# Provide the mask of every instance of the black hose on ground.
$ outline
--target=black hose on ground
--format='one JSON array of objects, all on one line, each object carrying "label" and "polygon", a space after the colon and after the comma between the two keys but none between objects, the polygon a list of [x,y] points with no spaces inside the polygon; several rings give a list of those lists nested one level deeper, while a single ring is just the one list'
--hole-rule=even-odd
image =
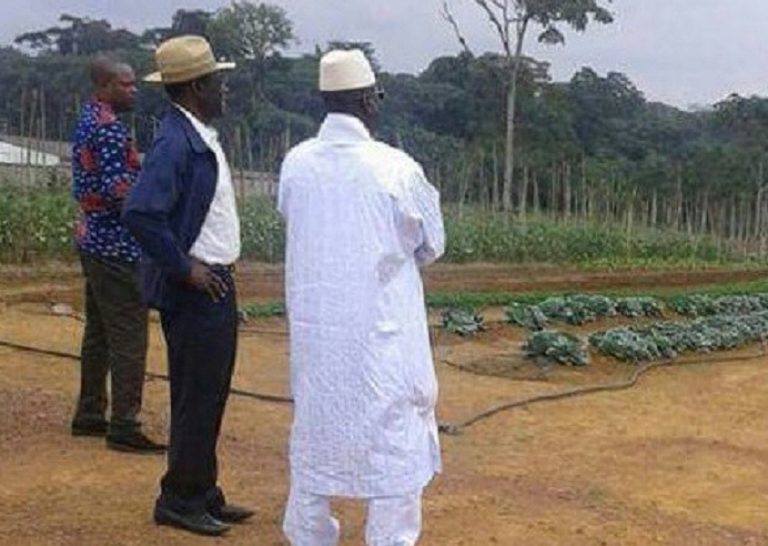
[{"label": "black hose on ground", "polygon": [[[575,388],[553,393],[544,394],[500,404],[478,413],[459,423],[452,423],[444,422],[439,424],[440,432],[450,435],[458,435],[475,424],[503,412],[517,408],[530,406],[539,403],[556,401],[603,392],[626,390],[635,386],[643,375],[654,369],[665,367],[672,367],[690,365],[702,365],[723,362],[749,361],[767,357],[764,352],[758,355],[724,358],[704,358],[673,361],[669,360],[645,364],[637,369],[628,380],[614,383]],[[22,351],[79,361],[81,356],[75,354],[43,349],[11,342],[0,340],[0,346]],[[233,388],[229,392],[234,395],[274,403],[293,403],[291,398],[242,390]],[[169,376],[147,372],[146,377],[165,381],[169,381]],[[446,360],[440,360],[444,363],[460,369],[467,369],[462,366]]]},{"label": "black hose on ground", "polygon": [[[56,351],[0,340],[0,346],[31,353],[52,356],[71,360],[80,361],[80,355],[69,353]],[[276,395],[253,392],[235,388],[231,388],[230,392],[232,395],[254,399],[267,402],[278,403],[294,403],[292,398]],[[145,377],[149,379],[161,380],[168,382],[170,378],[166,375],[146,372]]]},{"label": "black hose on ground", "polygon": [[[626,390],[635,386],[643,375],[654,369],[665,367],[671,367],[691,365],[700,365],[725,362],[750,361],[766,357],[766,352],[757,355],[723,358],[705,358],[680,360],[674,361],[670,360],[648,363],[636,369],[628,380],[600,385],[575,388],[553,393],[544,394],[500,404],[489,409],[476,414],[458,424],[448,423],[440,423],[440,432],[450,435],[458,435],[468,428],[499,413],[522,407],[526,407],[539,403],[548,402],[603,392]],[[442,360],[442,362],[460,370],[474,372],[465,367],[447,360]]]}]

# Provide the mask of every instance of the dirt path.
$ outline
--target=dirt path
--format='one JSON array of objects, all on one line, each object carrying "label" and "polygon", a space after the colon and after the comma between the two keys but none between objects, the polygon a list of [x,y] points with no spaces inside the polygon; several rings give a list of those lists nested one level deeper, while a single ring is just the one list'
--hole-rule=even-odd
[{"label": "dirt path", "polygon": [[[425,284],[428,292],[507,292],[511,293],[561,291],[592,291],[635,288],[639,291],[668,287],[695,287],[756,280],[768,277],[768,269],[737,270],[715,269],[693,270],[646,270],[588,271],[552,266],[515,266],[491,264],[436,264],[425,271]],[[13,303],[23,301],[79,303],[81,298],[81,277],[79,268],[75,264],[56,263],[43,266],[0,266],[0,302]],[[283,267],[278,265],[245,262],[238,266],[238,287],[241,300],[251,302],[273,301],[283,299]]]},{"label": "dirt path", "polygon": [[[764,426],[768,391],[768,359],[653,371],[633,390],[534,406],[496,416],[455,437],[443,437],[444,471],[425,496],[424,546],[593,546],[645,546],[655,544],[682,546],[768,545],[768,427]],[[76,362],[0,349],[0,545],[166,546],[208,544],[214,541],[155,527],[149,517],[163,458],[121,455],[105,449],[99,440],[69,438],[66,431],[78,380]],[[223,543],[234,545],[282,545],[279,527],[287,487],[286,446],[291,407],[233,397],[226,419],[221,444],[222,481],[232,499],[259,508],[255,523],[235,528]],[[632,371],[628,366],[602,361],[586,370],[558,369],[537,378],[537,369],[519,359],[520,332],[513,329],[466,341],[439,337],[438,357],[468,362],[504,355],[517,362],[521,374],[514,380],[472,375],[438,364],[441,387],[440,419],[454,422],[501,401],[624,376]],[[44,304],[11,302],[0,308],[0,338],[75,353],[78,348],[81,324],[71,319],[51,316]],[[284,336],[246,333],[242,339],[235,385],[240,388],[286,395],[288,378],[286,340]],[[167,384],[155,380],[147,384],[144,420],[152,435],[163,437],[167,426]],[[343,501],[336,506],[343,523],[343,546],[362,544],[363,512],[357,505]],[[156,326],[152,327],[150,370],[164,372],[163,344]],[[479,270],[456,270],[437,281],[452,286],[452,274],[476,280]],[[278,319],[254,325],[266,331],[285,328]],[[34,293],[41,285],[25,279],[26,289]],[[72,278],[73,296],[78,281]]]}]

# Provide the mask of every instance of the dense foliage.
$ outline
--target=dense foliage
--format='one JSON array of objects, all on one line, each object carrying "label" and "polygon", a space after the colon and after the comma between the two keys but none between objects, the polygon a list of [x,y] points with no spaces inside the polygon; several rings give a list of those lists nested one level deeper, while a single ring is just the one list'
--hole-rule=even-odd
[{"label": "dense foliage", "polygon": [[[688,238],[683,235],[652,230],[638,231],[628,237],[601,225],[552,224],[545,221],[523,225],[486,218],[478,211],[460,218],[448,210],[446,216],[447,246],[445,260],[453,262],[482,261],[521,263],[558,263],[603,267],[629,265],[657,265],[718,264],[741,259],[706,238]],[[65,189],[32,191],[0,191],[0,260],[17,261],[38,257],[61,257],[71,253],[71,235],[76,213],[75,205]],[[282,261],[285,242],[284,226],[270,199],[261,197],[253,197],[240,202],[243,258],[274,263]],[[610,244],[618,233],[616,244]]]},{"label": "dense foliage", "polygon": [[577,336],[567,333],[546,330],[534,333],[528,340],[524,347],[527,356],[534,358],[541,357],[552,360],[560,364],[578,366],[586,366],[589,361],[588,355],[583,343]]},{"label": "dense foliage", "polygon": [[485,329],[483,322],[484,320],[482,316],[471,311],[473,310],[458,308],[444,310],[441,315],[441,325],[447,332],[457,334],[461,336],[469,336],[480,332]]},{"label": "dense foliage", "polygon": [[550,297],[536,304],[528,304],[514,303],[504,309],[508,323],[534,330],[542,330],[551,322],[559,322],[574,325],[582,325],[600,318],[613,317],[619,315],[632,318],[643,317],[659,317],[663,315],[663,303],[657,299],[649,297],[631,297],[611,298],[603,295],[583,294]]},{"label": "dense foliage", "polygon": [[768,310],[744,314],[721,314],[688,321],[661,322],[646,326],[635,326],[618,328],[592,334],[589,338],[590,344],[601,353],[625,361],[637,362],[676,358],[680,353],[691,352],[708,352],[734,349],[759,341],[765,342],[768,331]]},{"label": "dense foliage", "polygon": [[[546,61],[526,58],[520,66],[517,92],[513,236],[499,237],[510,218],[487,222],[500,207],[503,164],[508,60],[496,53],[474,55],[467,52],[435,59],[418,74],[380,74],[387,95],[382,112],[381,137],[417,156],[432,181],[440,187],[444,201],[458,204],[457,222],[452,223],[450,259],[467,261],[479,258],[545,261],[568,252],[570,261],[614,260],[637,261],[669,251],[671,259],[712,259],[715,254],[764,255],[768,248],[768,202],[765,166],[768,131],[768,99],[732,95],[714,106],[689,112],[647,100],[627,75],[616,72],[601,74],[586,66],[564,82],[552,82]],[[170,35],[192,32],[207,34],[219,54],[239,62],[230,80],[229,115],[220,123],[232,163],[241,168],[276,171],[287,148],[314,133],[323,115],[322,103],[315,90],[319,55],[329,47],[350,46],[346,43],[324,44],[302,55],[287,58],[283,51],[297,40],[289,13],[267,3],[242,1],[214,12],[180,9],[167,27],[149,29],[139,34],[112,27],[110,23],[66,14],[59,25],[46,30],[31,29],[18,37],[16,47],[0,48],[0,131],[35,138],[66,140],[72,129],[78,106],[89,93],[85,65],[95,52],[112,51],[132,63],[141,75],[152,69],[151,47]],[[161,92],[144,86],[132,123],[141,146],[146,149],[166,104]],[[464,203],[481,204],[484,220],[463,214]],[[368,53],[375,60],[375,44],[362,44]],[[667,228],[684,234],[658,233],[654,228]],[[704,245],[692,234],[712,236]]]}]

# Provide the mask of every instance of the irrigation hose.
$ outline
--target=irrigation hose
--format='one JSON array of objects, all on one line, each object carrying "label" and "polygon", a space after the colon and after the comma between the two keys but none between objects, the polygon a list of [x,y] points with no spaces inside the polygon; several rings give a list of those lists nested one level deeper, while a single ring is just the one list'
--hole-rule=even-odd
[{"label": "irrigation hose", "polygon": [[[80,355],[69,353],[56,351],[0,340],[0,346],[31,353],[52,356],[65,359],[80,361]],[[248,391],[231,387],[230,392],[232,395],[254,399],[267,402],[280,403],[294,403],[292,398],[277,395]],[[167,375],[150,372],[146,372],[145,377],[149,379],[158,380],[169,382],[170,378]]]},{"label": "irrigation hose", "polygon": [[[448,423],[439,424],[440,432],[450,435],[459,435],[466,429],[484,420],[503,412],[517,408],[529,406],[539,403],[548,402],[603,392],[626,390],[634,387],[642,376],[654,369],[665,367],[669,367],[755,360],[766,357],[766,352],[757,355],[723,358],[705,358],[678,360],[677,361],[667,360],[645,364],[637,369],[628,380],[613,383],[568,389],[563,391],[539,395],[503,403],[476,414],[458,424]],[[440,361],[461,370],[467,371],[467,367],[445,360]]]},{"label": "irrigation hose", "polygon": [[[288,337],[288,332],[286,330],[263,329],[246,326],[243,325],[249,323],[245,320],[239,327],[239,333],[246,335],[266,335],[280,337]],[[57,317],[70,318],[82,323],[86,321],[82,314],[69,311],[71,312],[54,312],[53,315]]]},{"label": "irrigation hose", "polygon": [[[764,352],[758,355],[724,358],[708,358],[690,359],[675,361],[668,360],[646,364],[637,369],[632,375],[629,380],[613,383],[570,389],[558,392],[539,395],[500,404],[474,415],[459,423],[452,423],[444,422],[439,424],[439,432],[449,435],[459,435],[465,430],[478,423],[500,413],[521,407],[526,407],[539,403],[555,401],[603,392],[626,390],[635,386],[643,375],[654,369],[665,367],[670,367],[754,360],[767,357]],[[0,346],[22,351],[79,361],[81,356],[75,354],[51,350],[0,340]],[[229,390],[232,395],[249,398],[272,403],[293,403],[292,398],[260,393],[233,388]],[[147,372],[146,378],[169,381],[169,376]],[[467,369],[459,365],[444,359],[439,362],[463,369]]]}]

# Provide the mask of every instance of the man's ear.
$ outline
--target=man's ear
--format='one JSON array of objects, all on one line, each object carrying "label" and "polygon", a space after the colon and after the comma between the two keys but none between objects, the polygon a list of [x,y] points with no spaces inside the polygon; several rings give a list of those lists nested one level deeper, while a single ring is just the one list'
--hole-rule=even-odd
[{"label": "man's ear", "polygon": [[200,96],[203,92],[203,88],[202,81],[198,79],[190,83],[190,89],[196,96]]},{"label": "man's ear", "polygon": [[376,111],[376,105],[375,98],[372,93],[364,92],[362,96],[362,101],[365,113],[371,113]]}]

